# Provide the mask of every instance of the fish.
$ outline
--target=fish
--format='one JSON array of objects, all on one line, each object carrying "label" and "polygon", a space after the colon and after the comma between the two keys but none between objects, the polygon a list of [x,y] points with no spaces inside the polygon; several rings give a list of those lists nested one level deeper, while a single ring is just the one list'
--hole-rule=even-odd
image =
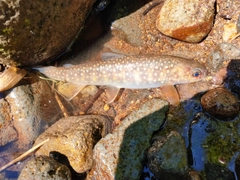
[{"label": "fish", "polygon": [[[166,55],[152,56],[142,55],[132,55],[128,56],[122,55],[107,54],[102,56],[104,60],[93,62],[88,62],[77,65],[70,65],[63,67],[54,67],[54,66],[34,68],[49,78],[70,83],[76,84],[81,86],[94,85],[109,87],[110,94],[116,94],[120,88],[135,89],[143,89],[154,88],[169,85],[173,85],[185,83],[197,82],[206,78],[207,71],[204,65],[192,60],[174,56]],[[114,98],[112,95],[108,98]]]}]

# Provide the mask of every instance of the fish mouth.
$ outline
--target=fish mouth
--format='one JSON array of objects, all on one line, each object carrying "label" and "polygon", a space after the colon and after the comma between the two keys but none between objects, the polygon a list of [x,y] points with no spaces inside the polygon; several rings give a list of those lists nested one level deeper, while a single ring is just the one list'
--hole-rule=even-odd
[{"label": "fish mouth", "polygon": [[208,76],[207,76],[203,79],[207,81],[210,81],[214,78],[210,75]]}]

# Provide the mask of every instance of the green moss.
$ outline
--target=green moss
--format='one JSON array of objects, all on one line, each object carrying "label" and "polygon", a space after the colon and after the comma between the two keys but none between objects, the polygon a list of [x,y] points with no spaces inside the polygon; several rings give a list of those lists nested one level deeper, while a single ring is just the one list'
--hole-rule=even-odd
[{"label": "green moss", "polygon": [[24,22],[26,25],[30,25],[30,19],[25,19]]},{"label": "green moss", "polygon": [[5,34],[11,34],[13,30],[11,27],[7,27],[1,31]]},{"label": "green moss", "polygon": [[239,122],[239,120],[232,122],[219,122],[218,124],[218,128],[215,132],[210,134],[206,139],[205,145],[203,145],[203,146],[206,151],[207,161],[211,163],[222,165],[221,161],[226,162],[225,164],[228,164],[232,157],[240,148],[240,140],[238,137],[239,135],[237,129],[237,125]]}]

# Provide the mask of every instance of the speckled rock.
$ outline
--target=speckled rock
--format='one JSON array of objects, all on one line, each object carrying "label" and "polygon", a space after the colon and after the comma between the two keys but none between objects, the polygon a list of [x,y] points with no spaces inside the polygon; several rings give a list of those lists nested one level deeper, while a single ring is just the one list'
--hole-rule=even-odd
[{"label": "speckled rock", "polygon": [[53,159],[49,157],[45,156],[40,156],[32,159],[26,164],[24,168],[21,172],[18,178],[18,180],[34,179],[41,180],[47,180],[45,179],[52,180],[71,180],[71,173],[67,166],[63,165],[64,164],[59,163]]},{"label": "speckled rock", "polygon": [[159,13],[156,23],[156,27],[157,27],[159,31],[166,35],[183,41],[190,42],[194,43],[199,42],[208,34],[211,29],[213,25],[214,15],[214,6],[215,0],[208,0],[210,1],[202,0],[166,0],[162,8]]},{"label": "speckled rock", "polygon": [[168,102],[157,99],[152,99],[141,106],[137,111],[133,112],[125,118],[119,126],[114,129],[113,133],[108,135],[104,138],[99,141],[94,148],[94,157],[93,155],[95,161],[94,166],[87,178],[88,179],[104,180],[123,179],[127,179],[136,180],[140,177],[143,167],[142,163],[145,158],[145,151],[150,145],[149,143],[152,133],[158,129],[164,121],[166,111],[168,108]]},{"label": "speckled rock", "polygon": [[66,156],[69,160],[70,164],[75,171],[79,173],[89,170],[92,166],[93,159],[92,158],[93,148],[96,143],[101,137],[102,132],[105,128],[103,123],[108,122],[107,118],[97,115],[87,115],[83,116],[72,116],[65,118],[63,118],[58,121],[49,128],[42,134],[36,140],[35,144],[39,143],[48,138],[51,139],[38,149],[36,153],[37,156],[42,155],[48,155],[52,151],[56,151]]},{"label": "speckled rock", "polygon": [[3,146],[12,141],[17,140],[17,132],[13,125],[12,120],[11,111],[8,102],[6,101],[2,98],[1,100],[0,98],[0,146]]},{"label": "speckled rock", "polygon": [[17,131],[18,135],[18,148],[21,149],[27,149],[31,147],[33,142],[37,137],[43,130],[43,129],[46,124],[43,120],[42,122],[40,103],[43,92],[44,92],[39,83],[34,84],[36,85],[32,85],[18,86],[13,89],[9,92],[5,98],[5,99],[8,103],[11,111],[11,116],[13,123],[14,127]]},{"label": "speckled rock", "polygon": [[14,65],[32,65],[57,56],[66,50],[80,30],[95,0],[70,1],[60,0],[43,1],[39,0],[35,1],[20,0],[11,2],[7,0],[1,0],[0,5],[1,14],[0,21],[0,27],[1,31],[0,36],[0,63]]},{"label": "speckled rock", "polygon": [[223,120],[230,120],[238,115],[239,111],[239,107],[238,98],[225,88],[216,88],[214,89],[209,91],[201,97],[201,103],[203,108],[207,113],[216,118]]},{"label": "speckled rock", "polygon": [[185,145],[185,143],[183,139],[179,133],[175,131],[171,131],[166,137],[162,136],[153,138],[155,139],[154,143],[148,151],[147,157],[148,161],[148,166],[152,173],[158,178],[164,180],[169,180],[169,179],[173,180],[184,179],[184,177],[187,177],[188,167],[187,151]]}]

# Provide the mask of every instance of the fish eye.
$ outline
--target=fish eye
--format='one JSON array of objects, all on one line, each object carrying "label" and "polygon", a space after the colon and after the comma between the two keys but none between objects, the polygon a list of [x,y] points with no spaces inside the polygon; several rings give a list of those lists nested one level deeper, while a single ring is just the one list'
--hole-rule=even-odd
[{"label": "fish eye", "polygon": [[192,76],[198,78],[196,77],[200,77],[202,74],[202,70],[199,68],[195,68],[192,73]]}]

